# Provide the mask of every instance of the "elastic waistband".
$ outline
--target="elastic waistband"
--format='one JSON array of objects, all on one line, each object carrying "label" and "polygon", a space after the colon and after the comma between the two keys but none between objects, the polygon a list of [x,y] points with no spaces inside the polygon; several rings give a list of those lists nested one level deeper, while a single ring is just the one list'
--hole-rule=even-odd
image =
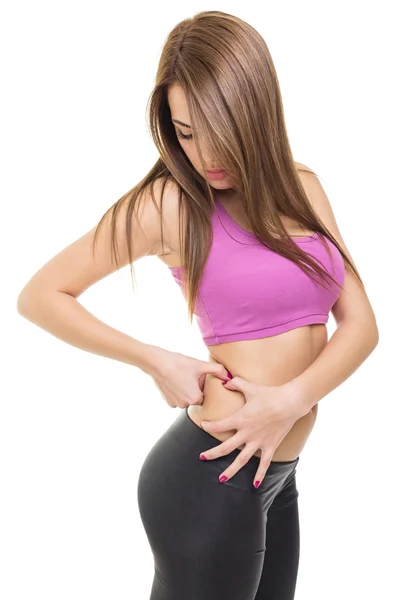
[{"label": "elastic waistband", "polygon": [[[223,442],[213,436],[197,425],[190,417],[188,413],[188,406],[182,412],[186,417],[187,420],[191,425],[197,433],[198,436],[200,432],[204,436],[209,440],[211,439],[214,447],[222,444]],[[297,464],[299,460],[299,456],[293,460],[287,461],[270,461],[270,467],[282,465],[293,465]],[[255,464],[258,468],[260,457],[254,455],[250,457],[249,462]],[[232,456],[236,457],[242,451],[237,448],[225,456]]]}]

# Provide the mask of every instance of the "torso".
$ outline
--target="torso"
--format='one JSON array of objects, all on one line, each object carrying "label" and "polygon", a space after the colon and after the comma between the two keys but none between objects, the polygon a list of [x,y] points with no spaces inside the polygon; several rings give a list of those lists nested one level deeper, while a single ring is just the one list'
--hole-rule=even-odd
[{"label": "torso", "polygon": [[[277,335],[259,339],[230,342],[209,346],[209,361],[223,364],[230,373],[255,383],[267,385],[282,385],[297,376],[309,366],[321,352],[328,341],[326,324],[314,324],[297,328]],[[204,400],[202,405],[191,405],[188,409],[189,418],[200,427],[201,420],[215,421],[226,418],[241,408],[246,403],[242,392],[225,389],[220,379],[212,375],[207,375],[204,387]],[[272,458],[275,461],[285,461],[294,460],[301,452],[312,430],[317,417],[318,405],[316,404],[309,413],[296,422],[277,448]],[[170,242],[170,253],[158,256],[164,263],[171,267],[181,266],[181,258],[175,248],[179,248],[178,223],[169,226],[173,236]],[[236,222],[246,229],[250,229],[244,216],[228,202],[220,200]],[[314,232],[304,232],[294,223],[282,219],[283,224],[289,235],[308,235]],[[218,440],[224,441],[236,433],[236,430],[211,434]],[[254,455],[262,456],[259,449]]]}]

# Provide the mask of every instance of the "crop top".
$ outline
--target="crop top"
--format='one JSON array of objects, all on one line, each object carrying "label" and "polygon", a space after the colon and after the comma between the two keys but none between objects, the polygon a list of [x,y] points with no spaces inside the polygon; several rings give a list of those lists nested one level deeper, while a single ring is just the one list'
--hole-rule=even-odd
[{"label": "crop top", "polygon": [[[261,244],[254,234],[243,228],[231,217],[217,198],[212,215],[213,240],[200,283],[194,313],[204,342],[207,346],[240,340],[256,339],[275,335],[308,324],[327,323],[330,311],[342,290],[330,280],[324,282],[325,288],[313,280],[292,261]],[[343,258],[336,246],[324,236],[332,252],[332,261],[317,232],[309,236],[291,236],[295,243],[302,244],[304,250],[313,258],[317,258],[339,284],[343,285],[345,272]],[[184,294],[181,277],[182,267],[167,267]]]}]

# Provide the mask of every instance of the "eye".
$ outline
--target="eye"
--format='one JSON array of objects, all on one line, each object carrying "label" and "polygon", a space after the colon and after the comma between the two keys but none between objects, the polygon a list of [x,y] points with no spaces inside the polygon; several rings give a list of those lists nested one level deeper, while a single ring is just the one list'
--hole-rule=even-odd
[{"label": "eye", "polygon": [[187,140],[191,140],[193,136],[192,134],[186,135],[182,134],[178,129],[177,134],[178,138]]}]

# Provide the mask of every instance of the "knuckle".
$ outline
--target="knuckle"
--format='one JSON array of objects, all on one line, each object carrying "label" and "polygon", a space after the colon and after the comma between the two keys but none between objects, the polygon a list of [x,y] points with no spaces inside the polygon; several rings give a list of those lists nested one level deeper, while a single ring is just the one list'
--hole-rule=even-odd
[{"label": "knuckle", "polygon": [[241,454],[236,459],[238,464],[242,466],[247,463],[251,455]]},{"label": "knuckle", "polygon": [[235,450],[235,446],[231,445],[230,446],[228,445],[226,446],[223,445],[219,446],[219,454],[224,455],[224,456],[229,454]]},{"label": "knuckle", "polygon": [[221,446],[220,445],[218,454],[221,455],[225,456],[231,453],[232,451],[232,449],[228,447],[225,447]]},{"label": "knuckle", "polygon": [[269,457],[268,459],[260,460],[260,469],[261,467],[264,473],[268,470],[269,466],[270,466],[271,460]]}]

